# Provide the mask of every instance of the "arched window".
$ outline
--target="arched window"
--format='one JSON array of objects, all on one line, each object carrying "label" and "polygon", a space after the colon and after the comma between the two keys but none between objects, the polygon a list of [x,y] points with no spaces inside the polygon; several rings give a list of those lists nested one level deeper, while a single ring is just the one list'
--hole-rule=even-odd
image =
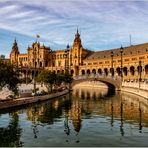
[{"label": "arched window", "polygon": [[90,70],[88,68],[87,73],[89,76],[90,74]]},{"label": "arched window", "polygon": [[126,77],[127,75],[127,67],[124,67],[123,69],[123,73]]},{"label": "arched window", "polygon": [[94,68],[92,71],[93,74],[96,74],[96,70]]},{"label": "arched window", "polygon": [[130,72],[133,77],[135,73],[135,69],[134,66],[131,66],[130,68]]},{"label": "arched window", "polygon": [[82,70],[82,75],[85,75],[85,70]]}]

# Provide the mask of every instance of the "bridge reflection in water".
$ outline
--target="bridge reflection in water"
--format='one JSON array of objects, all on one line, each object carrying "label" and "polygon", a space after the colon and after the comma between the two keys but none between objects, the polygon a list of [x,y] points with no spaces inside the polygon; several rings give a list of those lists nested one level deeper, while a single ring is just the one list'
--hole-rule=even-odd
[{"label": "bridge reflection in water", "polygon": [[101,87],[95,87],[99,84],[90,85],[90,87],[85,88],[82,84],[75,87],[72,93],[63,97],[58,98],[38,104],[31,105],[22,109],[22,108],[1,113],[0,120],[0,146],[147,146],[148,144],[147,138],[148,134],[148,101],[145,99],[131,94],[125,93],[118,93],[108,96],[108,89],[104,84],[100,84]]}]

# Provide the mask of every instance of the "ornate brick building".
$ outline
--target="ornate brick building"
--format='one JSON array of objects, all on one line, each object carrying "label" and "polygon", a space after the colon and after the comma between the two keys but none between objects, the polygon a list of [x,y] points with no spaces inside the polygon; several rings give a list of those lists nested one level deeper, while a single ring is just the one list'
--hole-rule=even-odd
[{"label": "ornate brick building", "polygon": [[20,54],[18,48],[16,40],[14,41],[12,49],[10,56],[11,63],[16,64],[22,68],[22,72],[27,76],[34,72],[35,68],[38,71],[42,69],[47,69],[51,71],[59,72],[63,72],[67,70],[74,75],[87,75],[91,74],[108,75],[121,75],[122,71],[123,79],[128,80],[136,80],[140,77],[144,80],[148,78],[148,43],[125,47],[122,50],[122,54],[120,48],[95,52],[88,50],[83,48],[79,32],[77,31],[73,43],[71,47],[68,45],[66,49],[53,51],[48,47],[42,45],[38,42],[32,43],[32,47],[28,47],[26,54]]}]

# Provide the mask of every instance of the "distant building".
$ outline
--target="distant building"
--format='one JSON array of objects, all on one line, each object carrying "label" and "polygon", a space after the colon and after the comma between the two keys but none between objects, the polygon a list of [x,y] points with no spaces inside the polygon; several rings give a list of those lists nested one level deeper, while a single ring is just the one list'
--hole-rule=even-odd
[{"label": "distant building", "polygon": [[[121,52],[120,48],[114,49],[95,52],[83,48],[79,32],[77,29],[73,43],[71,47],[67,46],[65,49],[53,51],[50,47],[46,47],[45,45],[40,45],[39,41],[34,43],[33,42],[32,47],[28,47],[27,52],[28,53],[21,54],[19,53],[18,46],[16,40],[14,41],[12,49],[10,55],[10,59],[11,63],[16,64],[20,67],[21,67],[25,75],[32,73],[33,73],[34,69],[34,68],[39,69],[47,69],[51,71],[55,71],[56,73],[60,72],[64,72],[68,69],[71,74],[75,76],[78,75],[88,75],[92,74],[107,75],[111,75],[112,73],[111,69],[113,68],[114,74],[115,75],[120,75],[121,73]],[[141,78],[143,79],[147,79],[148,77],[148,43],[143,43],[145,44],[141,44],[127,47],[123,47],[122,62],[123,79],[127,80],[130,79],[136,80],[139,78],[140,68],[141,66]],[[113,57],[111,57],[111,52],[113,52]]]}]

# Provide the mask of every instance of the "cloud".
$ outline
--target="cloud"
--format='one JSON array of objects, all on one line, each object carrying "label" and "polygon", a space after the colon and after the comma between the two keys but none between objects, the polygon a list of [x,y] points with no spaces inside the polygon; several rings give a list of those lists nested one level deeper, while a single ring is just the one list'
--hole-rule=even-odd
[{"label": "cloud", "polygon": [[[146,42],[148,38],[148,28],[147,26],[148,22],[147,18],[148,14],[147,7],[148,9],[148,2],[144,1],[108,1],[88,0],[64,1],[56,0],[52,1],[44,0],[40,1],[20,0],[8,0],[4,1],[0,1],[0,5],[1,9],[0,14],[0,28],[4,29],[8,32],[13,32],[21,34],[25,37],[24,40],[28,41],[28,37],[33,40],[36,33],[41,35],[41,40],[45,43],[49,44],[54,48],[64,48],[68,43],[72,44],[77,26],[79,26],[79,30],[80,29],[83,46],[87,48],[91,48],[96,50],[100,50],[108,48],[112,48],[120,46],[121,44],[128,45],[129,43],[129,34],[132,34],[132,38],[134,43],[139,43]],[[23,42],[24,44],[27,42]]]}]

